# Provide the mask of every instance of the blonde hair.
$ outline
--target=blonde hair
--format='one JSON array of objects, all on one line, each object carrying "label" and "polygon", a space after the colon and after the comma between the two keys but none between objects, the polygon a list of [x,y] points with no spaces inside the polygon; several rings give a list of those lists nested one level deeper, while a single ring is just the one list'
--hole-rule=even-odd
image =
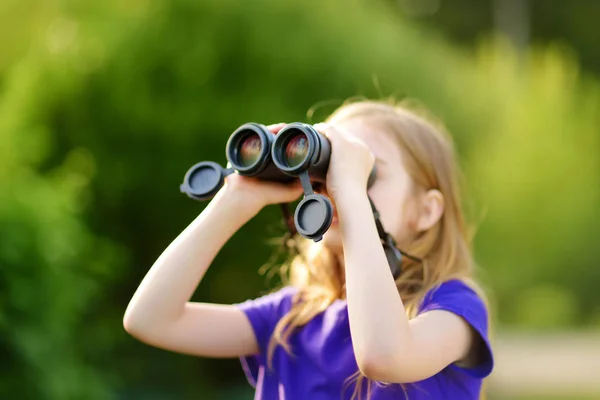
[{"label": "blonde hair", "polygon": [[[357,119],[395,138],[402,152],[405,167],[416,186],[426,190],[438,189],[444,197],[444,212],[440,220],[432,228],[418,236],[404,251],[421,259],[420,263],[404,258],[401,275],[395,281],[409,318],[414,318],[425,295],[430,289],[450,279],[460,279],[479,293],[485,301],[482,291],[473,278],[475,265],[472,257],[470,233],[464,218],[459,180],[459,170],[452,141],[443,126],[406,103],[367,100],[355,102],[347,102],[330,115],[326,122],[335,123],[352,119]],[[343,270],[332,254],[323,246],[301,238],[295,238],[288,244],[297,247],[298,254],[291,262],[282,266],[281,271],[284,283],[299,288],[291,309],[277,324],[269,345],[267,359],[270,365],[276,345],[280,345],[287,351],[292,353],[287,340],[294,331],[328,308],[336,299],[345,297]],[[364,377],[358,372],[350,378],[357,378],[354,395],[360,395]],[[368,393],[372,382],[368,382]]]}]

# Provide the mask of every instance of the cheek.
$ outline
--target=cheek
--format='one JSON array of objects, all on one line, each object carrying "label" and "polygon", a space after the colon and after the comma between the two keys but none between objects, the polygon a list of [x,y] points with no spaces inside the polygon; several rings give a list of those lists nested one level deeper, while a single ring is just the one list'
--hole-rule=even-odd
[{"label": "cheek", "polygon": [[400,201],[400,197],[398,191],[391,190],[390,191],[386,185],[375,185],[369,190],[369,194],[379,212],[383,226],[387,232],[396,233],[402,224],[403,208]]},{"label": "cheek", "polygon": [[416,231],[418,221],[417,217],[417,213],[412,202],[405,202],[402,213],[403,211],[404,218],[406,222],[405,225],[408,231],[412,232]]},{"label": "cheek", "polygon": [[381,216],[382,223],[386,231],[392,234],[397,241],[401,241],[408,237],[415,228],[417,224],[416,214],[414,211],[414,204],[408,200],[406,193],[399,189],[393,190],[389,190],[389,186],[385,185],[375,185],[368,191]]}]

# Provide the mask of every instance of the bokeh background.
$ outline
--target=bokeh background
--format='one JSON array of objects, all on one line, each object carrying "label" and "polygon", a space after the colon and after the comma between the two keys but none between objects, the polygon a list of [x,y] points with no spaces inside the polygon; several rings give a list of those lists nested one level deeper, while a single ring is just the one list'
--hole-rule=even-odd
[{"label": "bokeh background", "polygon": [[[202,159],[225,163],[224,146],[230,132],[245,122],[319,121],[349,97],[416,99],[443,120],[456,139],[471,196],[470,215],[478,227],[476,254],[481,278],[491,297],[494,319],[497,366],[488,383],[489,399],[600,399],[600,391],[600,27],[600,2],[545,0],[354,0],[336,1],[125,0],[1,0],[0,5],[0,365],[0,398],[14,399],[251,399],[252,393],[236,360],[204,360],[148,347],[125,334],[121,317],[134,290],[159,254],[206,205],[184,197],[178,190],[186,169]],[[266,209],[239,232],[222,251],[193,298],[200,301],[235,302],[262,294],[274,283],[257,271],[275,250],[268,240],[284,232],[278,208]]]}]

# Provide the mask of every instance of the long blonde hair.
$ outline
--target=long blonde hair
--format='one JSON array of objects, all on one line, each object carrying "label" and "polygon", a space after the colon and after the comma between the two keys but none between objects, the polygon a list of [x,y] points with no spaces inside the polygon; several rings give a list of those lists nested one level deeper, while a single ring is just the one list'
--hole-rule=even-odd
[{"label": "long blonde hair", "polygon": [[[483,292],[473,279],[474,265],[471,249],[471,236],[463,214],[459,180],[459,170],[452,141],[443,126],[404,103],[366,100],[346,103],[329,116],[326,122],[335,123],[352,119],[358,119],[380,131],[393,135],[401,150],[405,166],[415,185],[426,190],[438,189],[444,197],[444,212],[439,222],[415,239],[404,251],[421,259],[420,263],[404,258],[401,275],[395,281],[409,318],[414,318],[425,295],[430,289],[450,279],[460,279],[477,291],[485,299]],[[277,323],[269,345],[267,358],[270,366],[276,345],[281,345],[286,351],[292,352],[287,340],[294,331],[328,308],[335,300],[344,297],[344,280],[342,268],[330,252],[323,246],[301,238],[294,238],[290,245],[295,246],[299,254],[281,269],[284,284],[299,288],[291,310]],[[360,396],[363,377],[358,370],[352,377],[357,378],[354,395]]]}]

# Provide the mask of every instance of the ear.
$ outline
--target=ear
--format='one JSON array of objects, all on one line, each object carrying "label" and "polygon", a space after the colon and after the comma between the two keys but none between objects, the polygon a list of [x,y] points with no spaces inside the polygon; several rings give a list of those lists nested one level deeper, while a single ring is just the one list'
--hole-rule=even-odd
[{"label": "ear", "polygon": [[416,226],[418,231],[422,232],[427,230],[434,226],[442,217],[444,210],[444,198],[442,194],[439,190],[433,189],[426,192],[421,198],[420,213]]}]

